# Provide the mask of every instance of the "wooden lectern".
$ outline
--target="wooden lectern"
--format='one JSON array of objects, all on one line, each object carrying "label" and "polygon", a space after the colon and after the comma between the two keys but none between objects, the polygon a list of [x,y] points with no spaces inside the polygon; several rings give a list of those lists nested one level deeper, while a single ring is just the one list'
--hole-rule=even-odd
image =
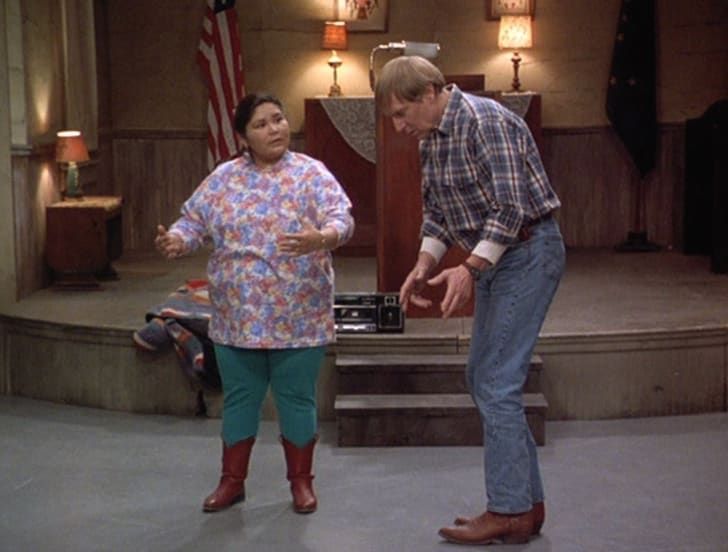
[{"label": "wooden lectern", "polygon": [[[352,202],[352,214],[355,220],[355,230],[352,239],[336,251],[336,256],[374,256],[376,241],[376,211],[374,198],[375,192],[375,163],[364,158],[351,147],[346,138],[332,122],[322,103],[334,101],[344,102],[369,101],[373,103],[373,99],[349,98],[344,97],[333,100],[326,98],[305,98],[305,153],[324,162],[341,184]],[[370,128],[372,137],[374,133],[374,117],[372,114]]]}]

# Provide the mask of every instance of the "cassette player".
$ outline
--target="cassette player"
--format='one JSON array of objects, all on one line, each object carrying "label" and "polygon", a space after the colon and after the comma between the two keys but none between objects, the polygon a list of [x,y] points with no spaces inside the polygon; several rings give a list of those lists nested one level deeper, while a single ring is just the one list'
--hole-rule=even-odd
[{"label": "cassette player", "polygon": [[404,323],[405,317],[399,303],[399,297],[397,293],[370,292],[366,293],[354,292],[350,293],[336,293],[334,303],[335,324],[337,333],[402,333],[404,329]]}]

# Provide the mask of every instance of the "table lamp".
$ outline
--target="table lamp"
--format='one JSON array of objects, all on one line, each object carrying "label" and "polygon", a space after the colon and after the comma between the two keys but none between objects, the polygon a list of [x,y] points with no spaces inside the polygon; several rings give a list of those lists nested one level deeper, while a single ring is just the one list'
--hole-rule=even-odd
[{"label": "table lamp", "polygon": [[512,90],[517,92],[520,91],[520,82],[518,76],[518,71],[521,60],[518,50],[524,48],[528,48],[532,47],[532,41],[531,16],[502,16],[500,20],[500,24],[498,40],[498,47],[501,49],[514,49],[512,60],[514,71],[514,77],[512,83]]},{"label": "table lamp", "polygon": [[66,130],[57,132],[56,155],[56,161],[60,163],[67,163],[68,165],[66,180],[66,186],[65,197],[72,198],[79,198],[83,197],[83,193],[81,185],[79,181],[77,163],[89,160],[89,154],[82,135],[80,131],[72,130]]},{"label": "table lamp", "polygon": [[332,97],[341,96],[343,92],[337,82],[337,68],[342,65],[342,60],[338,56],[336,50],[347,50],[347,33],[345,21],[327,21],[325,22],[321,48],[331,50],[331,56],[328,61],[328,65],[333,68],[333,83],[330,88],[328,96]]}]

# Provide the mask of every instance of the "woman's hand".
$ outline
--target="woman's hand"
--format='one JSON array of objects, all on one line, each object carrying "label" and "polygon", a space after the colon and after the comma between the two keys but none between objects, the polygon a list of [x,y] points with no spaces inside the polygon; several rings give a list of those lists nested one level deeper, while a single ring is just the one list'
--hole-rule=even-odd
[{"label": "woman's hand", "polygon": [[309,221],[302,220],[303,231],[296,233],[286,233],[278,236],[277,243],[280,252],[290,254],[296,256],[304,255],[315,251],[328,249],[327,244],[331,240],[326,237],[324,233],[315,228]]},{"label": "woman's hand", "polygon": [[157,226],[157,235],[155,238],[155,247],[166,259],[173,259],[180,256],[184,253],[184,245],[181,237],[175,233],[169,233],[162,224]]}]

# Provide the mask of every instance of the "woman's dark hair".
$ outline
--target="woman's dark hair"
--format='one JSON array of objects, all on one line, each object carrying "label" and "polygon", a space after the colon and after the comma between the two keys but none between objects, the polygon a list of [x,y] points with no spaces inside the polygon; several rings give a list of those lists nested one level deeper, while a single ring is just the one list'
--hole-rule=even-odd
[{"label": "woman's dark hair", "polygon": [[250,121],[256,108],[261,105],[267,103],[272,103],[276,105],[283,111],[283,107],[281,101],[276,97],[270,94],[262,94],[252,93],[245,96],[236,107],[234,115],[234,128],[241,136],[245,136],[245,128]]}]

